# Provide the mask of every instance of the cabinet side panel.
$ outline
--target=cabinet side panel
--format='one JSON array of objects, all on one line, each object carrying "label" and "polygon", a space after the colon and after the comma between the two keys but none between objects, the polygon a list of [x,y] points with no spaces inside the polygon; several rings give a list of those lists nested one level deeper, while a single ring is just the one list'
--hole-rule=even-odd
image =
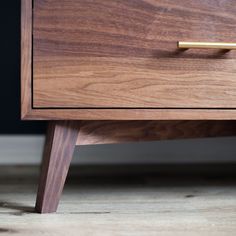
[{"label": "cabinet side panel", "polygon": [[32,0],[21,0],[21,118],[24,119],[31,109],[31,88],[32,66]]}]

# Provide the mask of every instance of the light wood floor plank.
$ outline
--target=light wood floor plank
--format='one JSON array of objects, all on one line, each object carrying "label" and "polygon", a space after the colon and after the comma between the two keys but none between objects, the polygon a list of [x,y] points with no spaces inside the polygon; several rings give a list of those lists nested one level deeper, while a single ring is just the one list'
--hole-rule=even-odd
[{"label": "light wood floor plank", "polygon": [[8,181],[0,181],[0,235],[38,236],[42,235],[59,236],[63,235],[74,236],[108,236],[112,235],[117,236],[138,236],[175,235],[173,236],[194,235],[209,236],[234,235],[236,231],[236,182],[234,179],[216,180],[208,179],[168,178],[146,177],[135,180],[131,178],[124,181],[110,177],[104,178],[98,178],[94,177],[85,181],[79,179],[74,182],[68,182],[65,189],[57,214],[53,214],[39,215],[32,212],[35,203],[36,189],[36,183],[22,179]]}]

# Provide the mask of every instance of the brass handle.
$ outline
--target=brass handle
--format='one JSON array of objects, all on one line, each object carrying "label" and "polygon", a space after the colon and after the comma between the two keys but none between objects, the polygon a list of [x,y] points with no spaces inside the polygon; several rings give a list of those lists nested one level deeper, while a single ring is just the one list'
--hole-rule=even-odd
[{"label": "brass handle", "polygon": [[213,49],[230,50],[236,50],[236,43],[226,43],[208,42],[178,42],[177,45],[178,48],[181,49]]}]

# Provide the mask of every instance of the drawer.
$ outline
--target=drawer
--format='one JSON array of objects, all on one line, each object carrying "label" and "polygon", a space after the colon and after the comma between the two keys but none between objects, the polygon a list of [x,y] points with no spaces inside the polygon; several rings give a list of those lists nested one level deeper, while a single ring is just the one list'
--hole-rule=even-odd
[{"label": "drawer", "polygon": [[111,0],[34,0],[33,19],[33,61],[32,102],[33,108],[148,108],[159,109],[198,108],[202,109],[211,108],[236,108],[236,51],[230,51],[215,49],[195,49],[181,50],[177,48],[177,41],[208,42],[236,42],[236,7],[235,0]]}]

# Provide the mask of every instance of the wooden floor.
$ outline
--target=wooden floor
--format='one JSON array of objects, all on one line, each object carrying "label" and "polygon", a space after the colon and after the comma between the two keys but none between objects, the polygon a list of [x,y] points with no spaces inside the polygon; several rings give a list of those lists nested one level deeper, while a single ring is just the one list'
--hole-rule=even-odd
[{"label": "wooden floor", "polygon": [[36,189],[36,185],[35,178],[25,177],[21,175],[12,177],[8,177],[1,172],[0,177],[0,235],[20,235],[24,236],[31,235],[50,235],[85,236],[96,235],[100,236],[121,235],[133,236],[145,235],[150,236],[155,235],[172,235],[176,236],[191,235],[221,235],[236,235],[236,182],[234,178],[213,178],[197,176],[193,177],[184,176],[180,177],[174,176],[169,177],[151,176],[146,175],[142,176],[116,177],[108,176],[80,177],[69,180],[66,186],[60,206],[58,214],[41,215],[33,213]]}]

